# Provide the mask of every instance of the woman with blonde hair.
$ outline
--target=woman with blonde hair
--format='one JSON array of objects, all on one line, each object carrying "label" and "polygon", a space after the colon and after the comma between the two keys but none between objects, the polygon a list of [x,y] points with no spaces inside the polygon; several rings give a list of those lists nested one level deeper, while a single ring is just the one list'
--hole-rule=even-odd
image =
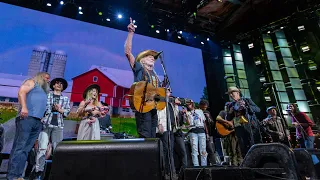
[{"label": "woman with blonde hair", "polygon": [[98,96],[100,91],[100,87],[98,85],[94,84],[86,88],[86,89],[83,94],[83,96],[84,100],[81,102],[77,111],[79,115],[82,119],[79,128],[78,133],[77,140],[100,140],[100,128],[98,118],[99,117],[101,116],[100,107],[102,107],[101,103],[98,100]]}]

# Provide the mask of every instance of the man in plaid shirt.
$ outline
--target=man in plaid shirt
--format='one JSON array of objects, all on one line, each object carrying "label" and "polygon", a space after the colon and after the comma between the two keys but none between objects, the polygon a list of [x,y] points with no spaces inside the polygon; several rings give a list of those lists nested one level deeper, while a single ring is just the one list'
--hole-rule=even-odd
[{"label": "man in plaid shirt", "polygon": [[41,179],[44,170],[45,162],[46,158],[45,157],[47,148],[51,139],[51,141],[53,150],[55,150],[57,144],[63,140],[63,128],[64,124],[63,121],[65,117],[67,117],[70,111],[70,102],[68,97],[62,95],[62,91],[63,91],[67,88],[68,84],[66,80],[62,78],[55,78],[50,82],[50,87],[53,91],[48,94],[47,104],[46,111],[45,115],[43,119],[44,129],[40,134],[38,139],[39,143],[39,146],[36,159],[36,175],[37,179]]}]

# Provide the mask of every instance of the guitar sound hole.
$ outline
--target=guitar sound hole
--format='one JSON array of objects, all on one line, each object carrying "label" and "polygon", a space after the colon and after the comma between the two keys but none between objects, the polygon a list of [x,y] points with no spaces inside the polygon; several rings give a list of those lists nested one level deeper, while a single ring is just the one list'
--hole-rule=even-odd
[{"label": "guitar sound hole", "polygon": [[160,101],[160,96],[159,95],[155,95],[154,99],[156,102]]}]

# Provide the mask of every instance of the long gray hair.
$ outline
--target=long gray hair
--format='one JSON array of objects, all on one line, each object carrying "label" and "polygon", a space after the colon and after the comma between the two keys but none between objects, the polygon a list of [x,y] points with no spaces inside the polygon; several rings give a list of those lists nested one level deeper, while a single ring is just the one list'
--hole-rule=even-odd
[{"label": "long gray hair", "polygon": [[48,83],[44,80],[44,76],[47,75],[51,76],[48,74],[50,73],[44,72],[40,72],[36,74],[33,78],[36,83],[47,93],[49,93],[50,90],[49,83]]}]

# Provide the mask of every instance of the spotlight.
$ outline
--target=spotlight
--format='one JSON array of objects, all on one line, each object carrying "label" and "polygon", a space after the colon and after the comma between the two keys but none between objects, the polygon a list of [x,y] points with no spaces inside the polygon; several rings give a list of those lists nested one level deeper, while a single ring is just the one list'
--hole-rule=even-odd
[{"label": "spotlight", "polygon": [[309,46],[304,46],[300,48],[303,50],[301,51],[305,52],[310,51],[310,50]]},{"label": "spotlight", "polygon": [[254,47],[253,43],[249,44],[248,45],[249,49],[250,49]]},{"label": "spotlight", "polygon": [[201,42],[202,45],[204,45],[204,42]]},{"label": "spotlight", "polygon": [[160,33],[160,31],[158,30],[156,30],[156,33]]},{"label": "spotlight", "polygon": [[101,12],[97,13],[101,16],[104,14]]},{"label": "spotlight", "polygon": [[78,9],[81,10],[82,10],[82,7],[80,5]]},{"label": "spotlight", "polygon": [[64,1],[60,1],[60,5],[64,5]]},{"label": "spotlight", "polygon": [[110,22],[111,21],[108,17],[106,20],[106,21]]},{"label": "spotlight", "polygon": [[51,3],[47,3],[47,6],[51,7],[52,6]]},{"label": "spotlight", "polygon": [[179,31],[179,34],[182,34],[182,31]]},{"label": "spotlight", "polygon": [[154,25],[151,25],[151,28],[154,28]]},{"label": "spotlight", "polygon": [[266,82],[266,78],[264,77],[260,77],[259,79],[261,83]]},{"label": "spotlight", "polygon": [[211,39],[207,38],[207,42],[208,41]]},{"label": "spotlight", "polygon": [[181,39],[181,36],[178,36],[179,39]]},{"label": "spotlight", "polygon": [[170,30],[168,29],[166,29],[166,32],[170,32]]},{"label": "spotlight", "polygon": [[300,31],[305,30],[305,28],[302,24],[302,26],[298,26],[298,30]]},{"label": "spotlight", "polygon": [[267,33],[270,34],[272,32],[268,31]]},{"label": "spotlight", "polygon": [[280,29],[283,29],[285,27],[280,27]]},{"label": "spotlight", "polygon": [[123,17],[121,16],[123,15],[119,14],[116,16],[120,19]]},{"label": "spotlight", "polygon": [[317,89],[320,93],[320,87],[317,87]]},{"label": "spotlight", "polygon": [[259,60],[257,61],[255,61],[256,66],[257,65],[260,65],[261,63],[261,61]]},{"label": "spotlight", "polygon": [[271,97],[270,96],[266,96],[264,97],[266,101],[271,101]]},{"label": "spotlight", "polygon": [[82,11],[78,11],[80,12],[78,13],[82,15],[84,13]]},{"label": "spotlight", "polygon": [[135,19],[134,21],[133,19],[133,23],[136,23]]}]

